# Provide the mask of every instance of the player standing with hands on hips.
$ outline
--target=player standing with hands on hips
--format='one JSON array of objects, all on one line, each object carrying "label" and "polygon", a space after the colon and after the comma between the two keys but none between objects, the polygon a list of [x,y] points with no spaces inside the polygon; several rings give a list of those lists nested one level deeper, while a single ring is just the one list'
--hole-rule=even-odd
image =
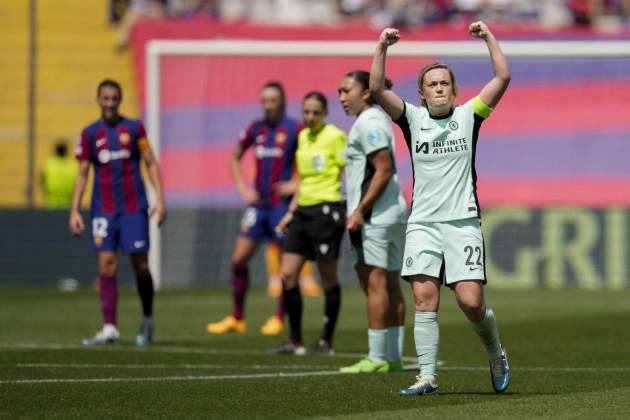
[{"label": "player standing with hands on hips", "polygon": [[149,206],[140,169],[140,160],[145,162],[149,179],[155,189],[156,203],[150,214],[155,215],[159,226],[165,220],[166,214],[159,165],[151,149],[143,124],[138,120],[129,119],[119,114],[119,107],[122,100],[122,88],[115,80],[104,80],[97,86],[97,102],[101,109],[101,118],[84,129],[76,149],[76,157],[79,161],[79,171],[75,184],[69,220],[69,231],[76,236],[80,236],[86,228],[80,212],[80,204],[85,188],[90,165],[94,165],[94,185],[90,210],[90,230],[91,248],[96,253],[98,262],[100,303],[104,319],[103,327],[94,337],[81,341],[85,345],[95,345],[112,344],[119,339],[116,320],[118,293],[116,281],[118,247],[130,254],[131,262],[136,275],[137,286],[144,317],[135,343],[140,347],[152,342],[154,328],[153,311],[154,286],[148,263],[149,237]]},{"label": "player standing with hands on hips", "polygon": [[415,384],[400,391],[403,396],[428,395],[437,393],[437,356],[439,344],[439,329],[437,317],[442,281],[454,291],[457,302],[485,347],[489,358],[492,386],[497,393],[505,391],[510,383],[510,372],[505,351],[500,342],[496,318],[492,308],[485,304],[483,286],[485,282],[484,246],[480,222],[480,212],[476,191],[475,152],[480,126],[500,100],[510,81],[510,70],[506,59],[492,33],[481,21],[470,24],[469,34],[485,41],[489,51],[494,75],[477,96],[462,105],[456,106],[457,84],[452,70],[446,64],[434,63],[423,68],[417,81],[421,102],[420,107],[406,102],[385,86],[385,61],[387,48],[400,40],[399,30],[388,28],[382,32],[374,54],[370,77],[370,90],[373,97],[401,128],[411,155],[414,177],[413,204],[407,227],[402,277],[411,283],[415,301],[414,336],[420,369]]}]

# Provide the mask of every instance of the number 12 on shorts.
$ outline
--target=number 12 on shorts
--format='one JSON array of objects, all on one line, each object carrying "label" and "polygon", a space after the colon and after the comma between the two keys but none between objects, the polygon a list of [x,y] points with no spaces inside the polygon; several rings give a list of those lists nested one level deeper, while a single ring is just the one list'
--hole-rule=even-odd
[{"label": "number 12 on shorts", "polygon": [[468,256],[464,265],[468,266],[470,271],[472,271],[483,268],[483,258],[482,251],[481,247],[477,246],[473,247],[474,246],[464,246],[464,253]]}]

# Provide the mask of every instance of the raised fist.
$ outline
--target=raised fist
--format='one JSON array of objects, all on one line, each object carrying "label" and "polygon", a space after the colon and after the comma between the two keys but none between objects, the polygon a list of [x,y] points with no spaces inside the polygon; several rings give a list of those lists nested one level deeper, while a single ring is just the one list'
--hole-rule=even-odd
[{"label": "raised fist", "polygon": [[471,23],[468,30],[469,34],[477,38],[486,39],[490,33],[489,29],[485,23],[481,21],[478,21]]},{"label": "raised fist", "polygon": [[387,28],[382,31],[379,41],[382,45],[386,46],[390,46],[396,43],[400,38],[400,33],[398,29],[391,28]]}]

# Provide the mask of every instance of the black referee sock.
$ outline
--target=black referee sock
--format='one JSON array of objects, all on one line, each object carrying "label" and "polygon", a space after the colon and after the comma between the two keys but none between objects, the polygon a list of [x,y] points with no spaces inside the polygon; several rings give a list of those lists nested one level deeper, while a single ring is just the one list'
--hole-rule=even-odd
[{"label": "black referee sock", "polygon": [[301,325],[303,306],[302,297],[298,286],[290,289],[284,289],[284,296],[286,312],[288,314],[290,330],[290,338],[293,343],[302,343],[302,336]]},{"label": "black referee sock", "polygon": [[153,312],[153,308],[154,288],[152,277],[149,271],[146,273],[136,275],[137,289],[142,305],[143,315],[146,317],[151,317]]},{"label": "black referee sock", "polygon": [[325,289],[325,313],[322,337],[321,338],[331,344],[337,321],[341,303],[341,290],[339,284],[329,289]]}]

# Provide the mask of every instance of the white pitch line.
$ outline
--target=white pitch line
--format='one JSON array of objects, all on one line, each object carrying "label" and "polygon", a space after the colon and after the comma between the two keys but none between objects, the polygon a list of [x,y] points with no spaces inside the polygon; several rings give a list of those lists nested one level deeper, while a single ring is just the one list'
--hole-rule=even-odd
[{"label": "white pitch line", "polygon": [[[265,350],[239,350],[208,348],[192,347],[160,346],[159,344],[141,348],[134,346],[119,345],[91,346],[49,343],[14,343],[0,342],[0,349],[22,349],[45,350],[75,350],[98,351],[121,351],[128,352],[133,351],[153,353],[169,353],[192,354],[236,355],[273,356],[278,356],[278,354],[267,353]],[[333,357],[344,358],[361,358],[366,356],[366,353],[343,352],[336,352]],[[417,357],[402,357],[403,361],[412,362],[417,361]]]},{"label": "white pitch line", "polygon": [[[29,379],[7,380],[0,380],[0,385],[41,384],[87,383],[105,383],[138,382],[181,381],[210,381],[227,380],[250,379],[283,378],[310,377],[332,375],[340,374],[340,371],[316,371],[306,372],[249,374],[227,375],[179,376],[149,377],[115,378],[98,378],[60,379],[56,378],[46,379]],[[516,371],[554,371],[577,372],[599,372],[603,371],[612,372],[629,372],[630,368],[619,367],[615,368],[567,367],[518,367]],[[482,367],[460,366],[442,367],[443,370],[462,371],[484,371],[488,368]]]},{"label": "white pitch line", "polygon": [[177,381],[206,381],[223,380],[246,379],[283,378],[306,377],[317,376],[334,375],[341,374],[337,371],[318,371],[316,372],[284,373],[250,374],[234,375],[215,375],[193,376],[176,376],[154,377],[113,378],[91,378],[69,379],[30,379],[8,380],[0,380],[0,385],[38,384],[77,383],[97,383],[142,382]]},{"label": "white pitch line", "polygon": [[109,363],[105,364],[91,363],[82,364],[72,363],[19,363],[14,365],[10,364],[4,364],[4,366],[11,366],[21,368],[76,368],[80,369],[87,368],[101,368],[144,369],[217,369],[244,368],[257,370],[272,369],[286,370],[305,369],[334,369],[338,366],[328,365],[269,365],[253,364],[255,365],[239,364],[145,364],[113,364]]}]

